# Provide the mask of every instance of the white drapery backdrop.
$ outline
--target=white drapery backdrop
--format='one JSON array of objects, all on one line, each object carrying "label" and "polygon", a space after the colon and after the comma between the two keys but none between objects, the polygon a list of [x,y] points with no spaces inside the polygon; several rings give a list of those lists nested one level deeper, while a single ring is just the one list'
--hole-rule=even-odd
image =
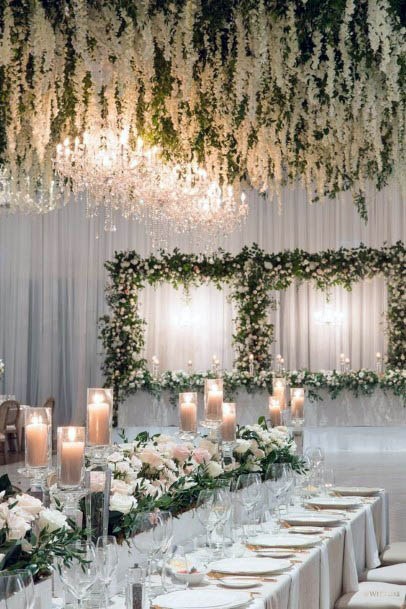
[{"label": "white drapery backdrop", "polygon": [[[96,320],[106,311],[104,288],[108,276],[102,264],[118,250],[135,249],[144,257],[151,252],[151,238],[143,226],[118,218],[116,233],[104,233],[102,219],[87,220],[80,202],[73,202],[64,208],[44,216],[0,216],[0,356],[6,363],[6,373],[0,384],[1,393],[13,393],[24,403],[39,404],[50,394],[57,398],[57,423],[81,422],[84,418],[86,387],[99,385],[102,381],[100,367],[102,356]],[[302,189],[286,190],[283,196],[283,214],[279,215],[276,205],[265,200],[253,192],[249,197],[252,210],[243,229],[218,243],[225,249],[237,253],[243,245],[254,243],[272,252],[299,247],[311,251],[364,244],[379,247],[385,242],[392,243],[405,237],[405,208],[397,187],[389,187],[379,193],[372,190],[368,194],[370,219],[366,226],[359,217],[348,194],[342,195],[339,200],[323,204],[307,205]],[[339,289],[333,290],[331,300],[334,306],[345,314],[343,326],[339,329],[316,326],[313,313],[322,307],[325,298],[308,285],[294,286],[276,295],[281,305],[269,315],[275,324],[274,354],[282,353],[290,369],[305,366],[315,369],[334,367],[341,351],[348,355],[354,368],[374,366],[375,352],[385,350],[383,316],[386,306],[385,286],[382,278],[356,285],[350,295]],[[141,311],[148,321],[145,357],[158,355],[162,368],[185,368],[188,359],[192,359],[195,369],[207,368],[214,353],[227,369],[231,367],[233,356],[231,344],[232,310],[225,293],[212,288],[199,288],[191,292],[191,302],[187,304],[183,295],[165,284],[156,289],[147,288],[142,296]],[[168,245],[187,251],[197,250],[190,239],[174,236]]]}]

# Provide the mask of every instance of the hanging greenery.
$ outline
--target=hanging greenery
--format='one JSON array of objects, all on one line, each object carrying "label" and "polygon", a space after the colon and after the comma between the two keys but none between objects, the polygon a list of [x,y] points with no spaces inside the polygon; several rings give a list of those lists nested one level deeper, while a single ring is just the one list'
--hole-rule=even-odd
[{"label": "hanging greenery", "polygon": [[214,179],[238,184],[244,179],[260,191],[279,198],[283,183],[302,181],[310,200],[317,200],[351,188],[360,215],[367,216],[364,181],[371,178],[380,189],[392,174],[404,179],[406,39],[400,4],[397,0],[204,0],[35,0],[0,1],[0,161],[6,170],[3,176],[22,186],[28,179],[35,187],[50,183],[56,144],[68,136],[81,137],[84,132],[106,128],[130,130],[130,141],[135,147],[137,134],[151,144],[161,145],[165,157],[185,161],[198,160]]},{"label": "hanging greenery", "polygon": [[[230,393],[242,386],[252,390],[272,387],[271,362],[271,347],[273,340],[273,325],[269,323],[269,310],[273,303],[271,292],[288,288],[294,280],[312,282],[316,288],[326,291],[332,286],[340,286],[350,291],[354,283],[380,275],[384,276],[388,284],[388,311],[387,315],[388,351],[388,363],[391,368],[404,369],[406,336],[405,312],[406,253],[402,242],[376,249],[362,245],[357,248],[324,251],[312,254],[298,249],[272,254],[266,253],[255,244],[234,255],[220,250],[215,255],[185,254],[176,249],[171,253],[162,251],[160,256],[140,257],[135,251],[117,252],[114,260],[104,263],[111,276],[107,291],[107,301],[112,313],[101,319],[101,336],[105,352],[103,368],[107,386],[113,386],[117,403],[138,389],[145,388],[158,395],[162,389],[184,390],[199,387],[203,382],[204,375],[195,375],[192,379],[182,373],[174,380],[171,374],[157,382],[148,371],[146,360],[142,357],[145,322],[138,313],[139,292],[148,284],[154,286],[166,282],[177,288],[186,289],[211,282],[220,290],[226,285],[231,287],[230,299],[236,303],[235,329],[232,338],[235,353],[234,372],[227,376],[226,388]],[[254,376],[250,376],[249,353],[253,354]],[[350,379],[344,378],[340,382],[344,386]]]}]

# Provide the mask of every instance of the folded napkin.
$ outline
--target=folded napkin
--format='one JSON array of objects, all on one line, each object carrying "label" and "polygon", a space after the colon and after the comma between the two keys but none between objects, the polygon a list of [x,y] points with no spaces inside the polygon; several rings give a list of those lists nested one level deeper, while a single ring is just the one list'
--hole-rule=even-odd
[{"label": "folded napkin", "polygon": [[358,583],[358,577],[357,570],[351,526],[348,522],[345,526],[344,551],[343,576],[343,593],[354,592],[358,591],[359,588]]},{"label": "folded napkin", "polygon": [[366,565],[367,569],[373,569],[381,565],[380,561],[374,525],[372,512],[371,505],[367,504],[365,506],[366,522],[365,539],[366,547],[365,545],[366,553]]}]

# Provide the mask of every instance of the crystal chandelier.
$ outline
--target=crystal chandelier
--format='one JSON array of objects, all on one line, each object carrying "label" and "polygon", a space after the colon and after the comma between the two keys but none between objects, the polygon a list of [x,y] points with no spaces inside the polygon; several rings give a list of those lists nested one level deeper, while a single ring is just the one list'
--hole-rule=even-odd
[{"label": "crystal chandelier", "polygon": [[118,213],[125,217],[148,222],[154,237],[161,236],[161,246],[164,232],[172,230],[179,233],[202,232],[212,237],[230,233],[244,220],[248,212],[244,193],[236,196],[231,185],[220,186],[217,182],[210,180],[206,172],[195,163],[179,165],[163,161],[159,147],[146,147],[141,137],[131,137],[126,129],[119,133],[111,129],[100,129],[97,134],[84,133],[82,138],[76,138],[73,142],[68,138],[57,146],[54,169],[61,192],[68,186],[74,194],[85,196],[86,210],[89,217],[105,212],[105,230],[115,230],[114,215]]},{"label": "crystal chandelier", "polygon": [[316,324],[320,325],[333,326],[339,326],[343,324],[344,318],[344,313],[336,310],[330,305],[326,305],[323,309],[315,312],[314,316]]}]

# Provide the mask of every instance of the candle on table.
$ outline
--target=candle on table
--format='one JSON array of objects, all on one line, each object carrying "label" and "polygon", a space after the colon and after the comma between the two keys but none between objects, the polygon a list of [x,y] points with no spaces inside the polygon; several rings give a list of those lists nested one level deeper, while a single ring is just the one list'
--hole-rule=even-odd
[{"label": "candle on table", "polygon": [[188,373],[191,374],[193,373],[193,364],[192,360],[188,360],[188,364],[187,365],[188,369]]},{"label": "candle on table", "polygon": [[285,389],[286,389],[284,380],[282,379],[275,379],[275,381],[273,385],[273,397],[277,398],[279,401],[281,410],[285,409],[286,405],[285,400]]},{"label": "candle on table", "polygon": [[299,420],[304,418],[304,389],[300,388],[291,388],[291,414],[293,420]]},{"label": "candle on table", "polygon": [[197,429],[197,397],[196,393],[189,392],[187,393],[179,393],[179,411],[180,427],[181,431],[196,433]]},{"label": "candle on table", "polygon": [[219,389],[218,385],[214,383],[208,391],[207,395],[206,416],[207,420],[221,420],[222,416],[223,390]]},{"label": "candle on table", "polygon": [[345,355],[346,354],[342,353],[340,355],[340,362],[345,362]]},{"label": "candle on table", "polygon": [[43,422],[42,416],[33,415],[30,423],[26,424],[25,429],[25,438],[27,455],[26,456],[26,462],[29,467],[46,467],[48,464],[48,424]]},{"label": "candle on table", "polygon": [[84,429],[84,428],[67,427],[58,429],[67,431],[61,435],[60,444],[60,453],[59,482],[61,486],[70,487],[79,486],[82,482],[84,463],[84,455],[85,443],[83,438],[83,434],[79,434],[77,430]]},{"label": "candle on table", "polygon": [[93,402],[88,403],[88,443],[91,445],[110,445],[110,404],[104,401],[104,396],[101,392],[99,393],[95,392],[93,395]]},{"label": "candle on table", "polygon": [[376,358],[378,361],[381,360],[381,356],[382,357],[380,352],[377,352],[376,354]]},{"label": "candle on table", "polygon": [[236,438],[236,407],[235,403],[222,403],[222,417],[221,434],[223,442],[234,442]]},{"label": "candle on table", "polygon": [[280,404],[278,399],[273,396],[269,396],[269,410],[271,426],[273,427],[280,426],[282,421]]}]

